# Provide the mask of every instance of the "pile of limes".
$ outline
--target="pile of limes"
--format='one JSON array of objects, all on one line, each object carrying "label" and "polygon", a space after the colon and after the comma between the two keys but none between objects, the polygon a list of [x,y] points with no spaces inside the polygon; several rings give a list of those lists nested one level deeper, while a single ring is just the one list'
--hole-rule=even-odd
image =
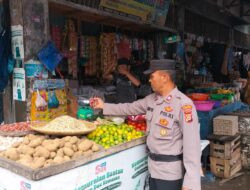
[{"label": "pile of limes", "polygon": [[109,148],[109,147],[130,141],[133,139],[139,138],[145,135],[144,134],[142,131],[139,131],[135,130],[133,126],[125,124],[116,125],[114,124],[110,124],[108,125],[102,125],[98,126],[98,128],[87,136],[90,140],[92,140],[101,145],[105,148]]}]

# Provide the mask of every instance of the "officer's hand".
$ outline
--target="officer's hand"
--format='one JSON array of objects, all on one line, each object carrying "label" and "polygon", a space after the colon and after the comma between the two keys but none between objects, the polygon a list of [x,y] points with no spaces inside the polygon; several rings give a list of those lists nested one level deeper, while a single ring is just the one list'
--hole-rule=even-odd
[{"label": "officer's hand", "polygon": [[95,98],[91,98],[90,101],[89,99],[90,105],[93,109],[103,109],[104,105],[104,101],[100,98],[94,97]]},{"label": "officer's hand", "polygon": [[190,190],[188,188],[182,187],[182,190]]}]

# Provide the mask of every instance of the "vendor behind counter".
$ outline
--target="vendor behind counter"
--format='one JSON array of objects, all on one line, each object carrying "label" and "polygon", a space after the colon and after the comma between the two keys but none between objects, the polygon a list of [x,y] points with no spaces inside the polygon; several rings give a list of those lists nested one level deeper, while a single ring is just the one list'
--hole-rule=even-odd
[{"label": "vendor behind counter", "polygon": [[117,103],[127,103],[135,101],[137,99],[136,88],[138,88],[139,87],[141,83],[139,79],[134,75],[130,72],[130,62],[129,60],[125,58],[122,58],[118,60],[118,64],[117,69],[118,73],[115,76],[115,80],[117,96]]}]

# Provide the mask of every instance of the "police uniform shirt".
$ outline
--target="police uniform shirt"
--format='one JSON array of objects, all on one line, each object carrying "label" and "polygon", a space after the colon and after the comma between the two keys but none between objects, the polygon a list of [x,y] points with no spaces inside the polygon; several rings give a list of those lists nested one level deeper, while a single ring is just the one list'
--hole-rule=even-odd
[{"label": "police uniform shirt", "polygon": [[176,88],[174,88],[165,98],[154,93],[142,99],[132,103],[118,104],[109,104],[105,103],[103,111],[104,115],[131,115],[146,114],[147,124],[147,145],[151,153],[166,155],[176,155],[183,154],[183,161],[163,162],[155,161],[149,158],[148,163],[149,171],[152,178],[167,180],[177,180],[183,178],[184,168],[185,168],[183,187],[194,190],[201,190],[200,179],[200,158],[201,154],[200,145],[200,138],[198,118],[193,102]]}]

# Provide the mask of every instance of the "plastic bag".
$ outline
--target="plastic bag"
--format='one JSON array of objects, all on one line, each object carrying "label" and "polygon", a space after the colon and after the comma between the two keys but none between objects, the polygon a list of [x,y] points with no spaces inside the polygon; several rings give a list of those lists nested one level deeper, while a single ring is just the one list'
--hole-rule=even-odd
[{"label": "plastic bag", "polygon": [[49,41],[46,46],[41,49],[38,53],[38,55],[37,55],[39,59],[46,67],[50,72],[53,72],[57,66],[63,58],[63,56],[55,46],[53,42]]},{"label": "plastic bag", "polygon": [[49,109],[54,108],[58,108],[59,106],[59,102],[57,97],[55,93],[55,91],[51,92],[48,92],[48,107]]},{"label": "plastic bag", "polygon": [[47,106],[47,103],[41,95],[40,96],[39,90],[37,90],[37,94],[35,104],[37,109],[38,108],[42,108]]}]

